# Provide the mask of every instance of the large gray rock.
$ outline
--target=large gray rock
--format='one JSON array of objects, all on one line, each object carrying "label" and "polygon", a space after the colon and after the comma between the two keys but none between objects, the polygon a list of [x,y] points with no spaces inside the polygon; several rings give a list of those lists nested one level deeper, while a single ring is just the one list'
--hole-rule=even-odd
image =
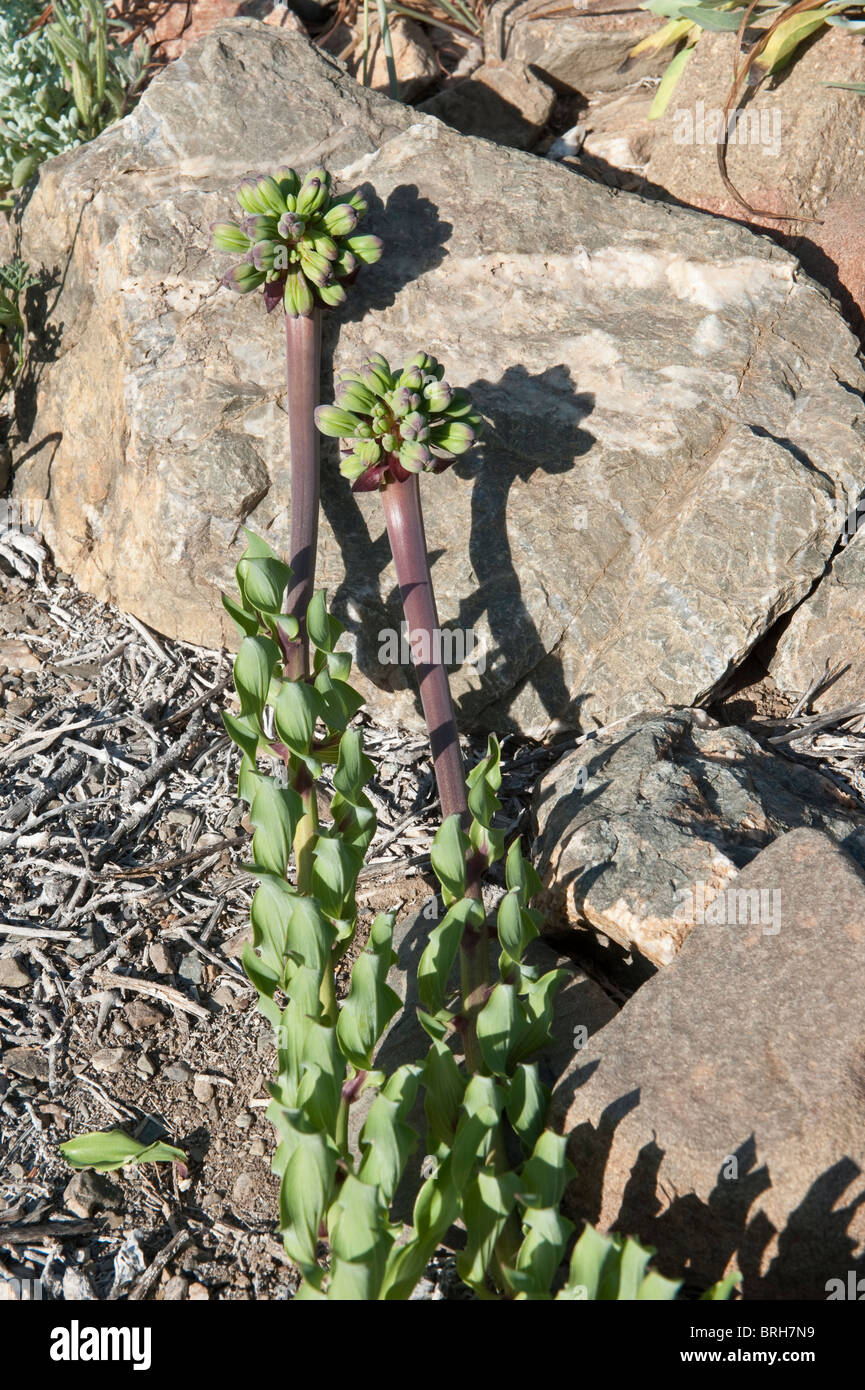
[{"label": "large gray rock", "polygon": [[863,526],[837,555],[828,574],[820,581],[813,594],[800,605],[782,634],[769,667],[772,676],[783,691],[802,695],[827,668],[839,669],[837,676],[809,705],[816,712],[832,711],[865,700],[865,530]]},{"label": "large gray rock", "polygon": [[564,921],[575,926],[589,926],[659,966],[668,965],[691,932],[711,934],[726,917],[728,893],[743,868],[768,844],[786,831],[805,826],[831,830],[865,865],[865,811],[821,773],[763,748],[751,735],[736,727],[722,727],[702,711],[693,709],[636,721],[570,752],[543,777],[535,796],[538,866],[547,890],[547,924],[555,930]]},{"label": "large gray rock", "polygon": [[575,5],[573,14],[562,9],[548,18],[538,17],[537,0],[500,0],[487,9],[484,31],[486,59],[506,59],[530,64],[561,87],[582,93],[615,90],[648,75],[662,73],[669,59],[669,52],[629,59],[629,53],[638,41],[661,26],[656,16],[637,11],[630,0],[592,0]]},{"label": "large gray rock", "polygon": [[637,1235],[657,1248],[660,1270],[707,1286],[733,1264],[742,1271],[746,1298],[824,1300],[835,1278],[846,1288],[850,1271],[862,1273],[865,1232],[865,1092],[862,1085],[863,1023],[860,1003],[865,985],[865,881],[852,861],[820,832],[798,829],[763,851],[736,882],[738,890],[779,902],[778,931],[761,919],[694,932],[673,964],[648,982],[575,1060],[553,1096],[553,1112],[570,1137],[569,1152],[578,1174],[565,1199],[572,1215]]},{"label": "large gray rock", "polygon": [[[133,114],[94,142],[45,166],[24,216],[23,254],[63,271],[52,320],[63,326],[62,351],[41,376],[34,427],[18,458],[15,493],[45,498],[44,523],[59,562],[88,589],[132,611],[159,630],[211,645],[232,635],[217,598],[231,584],[245,521],[284,547],[290,502],[280,325],[253,296],[240,301],[215,283],[226,262],[211,251],[208,226],[231,211],[230,189],[247,169],[325,161],[345,186],[363,184],[373,203],[370,225],[387,241],[384,261],[363,272],[346,313],[327,320],[324,361],[340,369],[375,348],[399,362],[423,345],[444,359],[450,379],[468,387],[491,424],[484,447],[423,487],[442,622],[475,633],[474,657],[453,675],[463,725],[545,731],[606,721],[660,703],[692,705],[715,685],[824,570],[844,510],[865,481],[860,391],[865,383],[852,338],[825,298],[787,255],[736,226],[610,192],[551,163],[469,139],[361,87],[299,36],[237,20],[213,31],[156,79]],[[319,578],[351,631],[367,696],[391,719],[418,717],[413,674],[388,660],[380,635],[401,620],[379,500],[350,494],[326,448]]]}]

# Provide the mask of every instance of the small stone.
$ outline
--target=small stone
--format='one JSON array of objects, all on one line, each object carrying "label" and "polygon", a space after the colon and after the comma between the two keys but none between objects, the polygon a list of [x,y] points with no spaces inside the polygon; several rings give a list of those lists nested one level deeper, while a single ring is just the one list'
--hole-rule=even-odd
[{"label": "small stone", "polygon": [[187,1297],[189,1286],[189,1282],[181,1275],[174,1275],[169,1278],[164,1287],[163,1296],[163,1301],[184,1301]]},{"label": "small stone", "polygon": [[101,949],[104,943],[104,932],[94,923],[86,923],[82,929],[78,937],[65,943],[64,949],[74,960],[83,961]]},{"label": "small stone", "polygon": [[117,1048],[104,1048],[98,1049],[91,1055],[91,1064],[97,1071],[110,1074],[114,1074],[122,1070],[131,1054],[129,1049],[119,1047]]},{"label": "small stone", "polygon": [[157,973],[169,975],[174,974],[174,960],[171,952],[162,942],[152,942],[149,948],[149,957],[151,966]]},{"label": "small stone", "polygon": [[190,983],[197,985],[201,984],[203,975],[203,964],[202,959],[197,953],[191,952],[182,958],[178,971],[179,977]]},{"label": "small stone", "polygon": [[168,824],[187,827],[193,824],[196,818],[195,813],[185,808],[174,808],[169,810],[165,818]]},{"label": "small stone", "polygon": [[98,1210],[117,1210],[123,1202],[122,1190],[104,1174],[88,1170],[82,1170],[74,1175],[64,1190],[64,1204],[67,1210],[82,1218],[89,1218]]},{"label": "small stone", "polygon": [[237,1177],[232,1189],[232,1200],[240,1207],[250,1208],[255,1203],[256,1191],[255,1180],[251,1174],[244,1172]]},{"label": "small stone", "polygon": [[24,642],[16,639],[0,641],[0,662],[6,665],[10,672],[14,674],[19,674],[23,671],[38,671],[41,667],[41,661]]},{"label": "small stone", "polygon": [[153,1005],[143,1000],[134,1000],[126,1004],[124,1011],[126,1018],[133,1029],[137,1031],[157,1026],[165,1022],[165,1016],[161,1010]]},{"label": "small stone", "polygon": [[18,958],[14,956],[2,956],[0,960],[0,988],[15,990],[22,989],[32,984],[31,978],[21,965]]},{"label": "small stone", "polygon": [[74,888],[74,880],[67,875],[52,873],[47,875],[42,887],[42,902],[48,906],[57,906],[65,904],[71,895]]},{"label": "small stone", "polygon": [[266,1152],[266,1146],[264,1141],[261,1137],[257,1136],[250,1141],[249,1150],[252,1155],[259,1157],[264,1156]]},{"label": "small stone", "polygon": [[211,997],[214,1002],[223,1008],[235,1008],[239,1002],[242,1007],[242,1001],[233,992],[228,986],[222,986],[214,991]]},{"label": "small stone", "polygon": [[173,1062],[163,1070],[163,1077],[167,1080],[178,1083],[183,1083],[188,1082],[193,1075],[192,1070],[183,1062]]},{"label": "small stone", "polygon": [[209,1292],[202,1284],[195,1282],[189,1286],[188,1297],[190,1301],[205,1301],[209,1300]]},{"label": "small stone", "polygon": [[138,1073],[144,1077],[152,1077],[156,1075],[157,1067],[149,1055],[145,1052],[139,1056],[136,1066]]},{"label": "small stone", "polygon": [[234,1118],[234,1125],[241,1130],[249,1129],[253,1123],[254,1117],[248,1112],[243,1112]]},{"label": "small stone", "polygon": [[17,697],[8,701],[6,708],[7,714],[11,717],[20,718],[24,718],[30,714],[35,707],[35,700],[28,697]]},{"label": "small stone", "polygon": [[48,1080],[48,1060],[46,1055],[36,1047],[13,1047],[3,1054],[3,1064],[7,1070],[18,1076],[33,1080],[44,1081]]},{"label": "small stone", "polygon": [[87,1301],[96,1300],[97,1296],[88,1278],[84,1272],[72,1266],[68,1266],[64,1272],[62,1282],[63,1296],[65,1301]]},{"label": "small stone", "polygon": [[208,1103],[213,1099],[214,1093],[214,1087],[210,1082],[203,1078],[196,1078],[193,1087],[193,1093],[196,1099],[204,1104]]}]

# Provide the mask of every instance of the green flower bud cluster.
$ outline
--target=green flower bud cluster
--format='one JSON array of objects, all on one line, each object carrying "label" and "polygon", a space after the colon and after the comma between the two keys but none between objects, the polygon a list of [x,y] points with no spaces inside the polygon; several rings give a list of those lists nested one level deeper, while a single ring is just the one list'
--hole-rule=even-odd
[{"label": "green flower bud cluster", "polygon": [[340,439],[340,472],[353,483],[353,491],[373,491],[389,481],[404,481],[412,473],[444,471],[458,455],[467,451],[478,439],[483,423],[466,393],[451,387],[443,378],[444,368],[433,356],[420,351],[403,369],[392,369],[382,354],[372,353],[357,371],[337,374],[336,405],[320,405],[315,413],[317,427],[323,434]]},{"label": "green flower bud cluster", "polygon": [[378,236],[356,235],[356,228],[369,206],[358,192],[341,199],[333,197],[330,174],[322,168],[313,169],[303,179],[291,168],[282,168],[274,176],[246,177],[235,192],[244,215],[239,223],[220,223],[212,227],[215,249],[244,257],[223,276],[223,284],[241,294],[263,289],[268,312],[281,301],[289,317],[310,317],[316,305],[339,306],[346,301],[345,283],[352,279],[362,263],[372,264],[381,258],[382,244]]}]

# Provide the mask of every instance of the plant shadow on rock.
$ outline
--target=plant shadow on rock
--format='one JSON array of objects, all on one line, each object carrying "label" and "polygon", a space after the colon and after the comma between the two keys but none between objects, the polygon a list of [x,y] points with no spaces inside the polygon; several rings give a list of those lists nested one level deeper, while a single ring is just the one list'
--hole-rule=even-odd
[{"label": "plant shadow on rock", "polygon": [[[492,694],[483,704],[503,701],[505,709],[493,709],[483,720],[503,733],[518,729],[505,710],[514,691],[531,681],[549,717],[573,721],[585,694],[574,698],[566,686],[560,659],[548,651],[522,596],[522,585],[507,536],[507,503],[514,482],[569,472],[594,444],[594,436],[581,425],[594,407],[594,394],[575,392],[568,367],[561,363],[533,376],[522,366],[510,366],[497,383],[483,379],[461,383],[488,423],[480,446],[455,462],[454,473],[471,484],[469,556],[478,587],[473,597],[461,600],[454,627],[472,631],[483,616],[488,621],[493,651]],[[322,505],[340,548],[346,578],[333,594],[332,609],[357,639],[356,659],[359,670],[382,690],[414,683],[400,668],[382,668],[378,656],[378,633],[383,627],[399,630],[401,609],[397,590],[383,604],[379,596],[379,578],[391,562],[390,548],[384,528],[373,541],[362,509],[335,467],[326,465],[322,473]],[[340,324],[335,320],[326,340],[323,399],[332,399],[332,345]],[[481,707],[475,691],[457,707],[475,719]],[[367,291],[372,301],[358,297],[357,312],[382,302],[375,283]],[[406,280],[419,273],[415,262],[405,262]],[[430,557],[435,584],[435,561],[442,552],[432,551]],[[395,193],[388,202],[388,213],[396,200]]]},{"label": "plant shadow on rock", "polygon": [[[369,206],[363,229],[386,239],[387,255],[382,261],[363,268],[357,283],[353,286],[346,306],[337,314],[324,314],[323,324],[321,401],[333,401],[333,358],[343,324],[362,321],[370,311],[382,311],[392,306],[400,290],[414,281],[418,275],[439,265],[446,254],[445,244],[453,230],[452,224],[440,219],[434,203],[420,195],[416,185],[401,185],[392,191],[385,205],[368,182],[357,187]],[[339,545],[345,577],[329,597],[330,608],[357,640],[356,665],[368,676],[378,668],[376,635],[381,627],[395,624],[393,616],[380,601],[377,581],[392,559],[386,532],[382,529],[376,540],[372,539],[365,516],[349,486],[336,467],[334,445],[323,438],[324,464],[321,475],[321,506]],[[383,677],[378,684],[390,689]]]},{"label": "plant shadow on rock", "polygon": [[445,243],[452,237],[453,225],[439,217],[438,209],[431,200],[421,195],[415,184],[401,184],[390,193],[386,205],[368,182],[356,187],[368,204],[368,211],[363,220],[363,232],[381,236],[385,243],[385,256],[375,264],[362,267],[358,280],[352,287],[347,303],[337,316],[326,315],[324,322],[324,360],[329,364],[341,324],[363,322],[370,312],[386,310],[393,305],[399,291],[416,281],[420,275],[437,267],[447,255]]},{"label": "plant shadow on rock", "polygon": [[[780,1232],[763,1211],[750,1212],[759,1198],[773,1186],[768,1165],[759,1165],[759,1130],[745,1137],[731,1157],[737,1161],[737,1177],[725,1176],[723,1165],[707,1201],[691,1193],[669,1199],[670,1181],[660,1175],[665,1152],[655,1141],[644,1145],[633,1164],[612,1229],[628,1233],[656,1249],[655,1265],[669,1277],[684,1277],[686,1296],[700,1293],[722,1277],[732,1259],[743,1276],[740,1292],[745,1299],[769,1300],[826,1299],[829,1281],[865,1274],[865,1254],[856,1254],[858,1243],[847,1230],[865,1199],[865,1188],[846,1197],[846,1205],[838,1206],[863,1171],[849,1156],[841,1159],[816,1178]],[[565,1203],[570,1215],[600,1224],[606,1170],[619,1124],[641,1103],[639,1087],[610,1104],[602,1114],[597,1129],[588,1121],[572,1129],[569,1155],[580,1176],[570,1187]],[[574,1073],[560,1093],[559,1104],[569,1107],[597,1066],[595,1062]],[[777,1235],[777,1248],[764,1273],[760,1273],[769,1246]]]},{"label": "plant shadow on rock", "polygon": [[[522,586],[508,539],[507,508],[511,488],[518,481],[542,487],[543,477],[572,472],[578,459],[589,452],[596,439],[582,424],[594,407],[595,395],[575,391],[568,366],[559,364],[533,376],[521,365],[509,367],[497,384],[479,378],[467,388],[474,403],[490,424],[479,449],[459,458],[454,466],[458,478],[472,482],[469,554],[477,585],[474,595],[461,601],[457,626],[468,631],[485,615],[490,629],[492,649],[487,681],[496,693],[486,701],[491,707],[485,721],[502,733],[519,732],[519,726],[506,714],[511,692],[515,694],[528,683],[532,685],[548,717],[572,723],[587,692],[573,698],[566,683],[560,658],[547,649],[522,596]],[[495,709],[496,697],[504,697],[505,709]],[[541,574],[544,587],[554,577]]]}]

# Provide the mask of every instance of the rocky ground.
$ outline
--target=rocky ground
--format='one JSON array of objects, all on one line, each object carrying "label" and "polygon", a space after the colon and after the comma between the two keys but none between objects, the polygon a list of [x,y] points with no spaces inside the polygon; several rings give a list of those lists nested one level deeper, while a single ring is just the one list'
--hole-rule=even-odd
[{"label": "rocky ground", "polygon": [[[218,713],[231,706],[230,655],[157,638],[138,621],[81,593],[69,577],[56,572],[37,539],[31,536],[13,553],[20,573],[3,556],[0,655],[0,852],[4,869],[0,963],[0,1150],[4,1155],[0,1216],[0,1274],[4,1279],[41,1277],[54,1297],[281,1298],[297,1283],[273,1229],[278,1183],[269,1172],[272,1144],[265,1084],[272,1068],[272,1036],[236,959],[247,932],[253,881],[242,869],[248,842],[234,788],[237,762]],[[341,985],[376,911],[393,909],[404,920],[434,892],[428,853],[437,818],[426,740],[365,722],[365,740],[378,772],[369,790],[379,816],[379,833],[359,887],[360,923],[356,946],[343,963]],[[188,1153],[188,1172],[153,1166],[125,1170],[121,1177],[71,1173],[56,1148],[73,1134],[116,1126],[147,1143],[164,1136]],[[505,817],[514,830],[525,824],[535,771],[555,755],[513,739],[506,746]],[[454,1271],[443,1253],[425,1296],[449,1296]]]}]

